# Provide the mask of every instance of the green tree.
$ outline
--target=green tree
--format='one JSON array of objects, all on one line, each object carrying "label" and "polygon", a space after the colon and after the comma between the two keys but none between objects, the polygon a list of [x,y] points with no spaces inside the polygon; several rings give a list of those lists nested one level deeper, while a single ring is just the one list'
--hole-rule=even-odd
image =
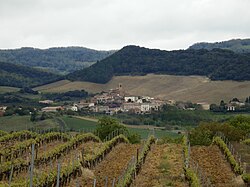
[{"label": "green tree", "polygon": [[250,117],[241,115],[237,116],[233,118],[229,121],[229,124],[233,126],[238,129],[242,130],[248,133],[250,133]]},{"label": "green tree", "polygon": [[36,121],[37,116],[37,112],[35,111],[31,113],[30,121],[34,122],[35,121]]},{"label": "green tree", "polygon": [[99,119],[96,131],[96,134],[98,134],[101,140],[104,140],[108,135],[116,130],[123,131],[128,133],[128,131],[126,127],[120,124],[119,123],[117,120],[109,117],[101,117],[103,118]]}]

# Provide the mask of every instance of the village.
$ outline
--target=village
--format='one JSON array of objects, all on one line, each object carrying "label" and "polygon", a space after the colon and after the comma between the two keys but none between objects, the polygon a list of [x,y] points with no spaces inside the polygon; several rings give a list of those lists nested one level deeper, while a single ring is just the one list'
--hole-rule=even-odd
[{"label": "village", "polygon": [[[66,103],[59,103],[54,100],[40,100],[38,104],[42,106],[39,110],[43,112],[72,111],[73,112],[85,111],[89,113],[97,113],[109,115],[112,115],[120,113],[141,114],[149,114],[155,111],[160,111],[164,105],[168,105],[173,106],[181,110],[210,110],[214,112],[248,112],[250,103],[249,104],[250,99],[248,97],[245,102],[241,101],[236,98],[234,98],[228,102],[221,101],[220,103],[216,104],[209,104],[205,102],[194,103],[181,101],[169,100],[147,96],[132,95],[126,92],[121,83],[116,88],[105,91],[83,99],[75,100],[74,102]],[[8,106],[0,105],[0,116],[4,116]],[[22,108],[20,105],[20,111]]]},{"label": "village", "polygon": [[[123,112],[128,112],[138,114],[144,114],[149,113],[152,111],[156,111],[160,110],[163,105],[168,103],[169,104],[174,104],[169,101],[165,101],[161,99],[154,98],[147,96],[136,96],[127,94],[120,83],[119,86],[106,92],[102,92],[90,98],[82,100],[71,105],[65,106],[60,106],[46,107],[42,108],[42,112],[54,112],[60,110],[71,110],[76,112],[80,110],[87,110],[90,112],[99,113],[103,113],[111,115]],[[39,103],[46,104],[53,104],[53,101],[49,100],[45,100],[43,101],[39,101]]]}]

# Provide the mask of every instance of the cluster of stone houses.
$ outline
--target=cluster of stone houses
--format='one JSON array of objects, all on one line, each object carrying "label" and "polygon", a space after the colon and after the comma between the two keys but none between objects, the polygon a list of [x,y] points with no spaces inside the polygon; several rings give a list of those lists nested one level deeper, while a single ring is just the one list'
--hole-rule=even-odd
[{"label": "cluster of stone houses", "polygon": [[135,96],[127,94],[123,89],[121,85],[119,85],[119,87],[115,89],[112,89],[107,92],[103,92],[94,96],[94,97],[87,101],[85,100],[79,102],[73,105],[79,109],[83,109],[84,108],[92,112],[109,114],[110,115],[116,114],[120,112],[128,112],[132,113],[141,114],[149,113],[154,110],[156,111],[160,109],[163,104],[165,104],[165,101],[159,99],[155,99],[147,96]]}]

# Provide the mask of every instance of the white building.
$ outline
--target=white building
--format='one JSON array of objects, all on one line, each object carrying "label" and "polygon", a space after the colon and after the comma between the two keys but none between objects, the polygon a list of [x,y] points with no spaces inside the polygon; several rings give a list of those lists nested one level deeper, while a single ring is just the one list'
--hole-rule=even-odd
[{"label": "white building", "polygon": [[135,102],[140,98],[137,96],[125,96],[124,98],[125,102]]},{"label": "white building", "polygon": [[151,109],[151,107],[149,103],[142,103],[141,106],[141,112],[144,113],[149,112]]}]

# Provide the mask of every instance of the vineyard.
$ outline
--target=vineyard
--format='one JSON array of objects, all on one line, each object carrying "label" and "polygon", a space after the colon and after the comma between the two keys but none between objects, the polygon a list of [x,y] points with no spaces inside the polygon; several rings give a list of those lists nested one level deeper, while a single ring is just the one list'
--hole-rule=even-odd
[{"label": "vineyard", "polygon": [[227,147],[226,140],[216,136],[211,146],[190,146],[187,136],[183,136],[182,143],[164,143],[155,139],[154,136],[150,136],[145,140],[138,144],[130,144],[125,135],[116,131],[111,134],[103,141],[98,137],[90,133],[73,133],[51,132],[41,134],[29,131],[23,131],[8,133],[0,130],[0,187],[10,186],[17,187],[27,186],[50,187],[85,187],[129,187],[173,186],[182,187],[193,186],[191,187],[210,186],[221,187],[228,186],[233,187],[244,186],[243,178],[246,182],[248,178],[238,158],[230,152],[234,152],[231,146]]}]

